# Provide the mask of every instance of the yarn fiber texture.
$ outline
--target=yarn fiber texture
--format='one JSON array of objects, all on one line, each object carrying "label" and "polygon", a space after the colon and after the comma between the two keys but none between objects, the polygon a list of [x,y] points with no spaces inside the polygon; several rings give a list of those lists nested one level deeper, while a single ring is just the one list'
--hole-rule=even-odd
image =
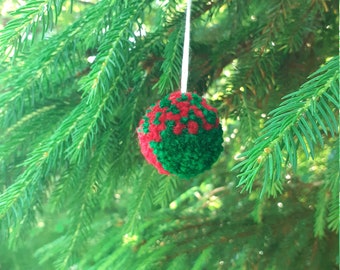
[{"label": "yarn fiber texture", "polygon": [[166,96],[155,104],[148,108],[145,115],[140,121],[137,131],[141,152],[149,163],[156,167],[159,173],[164,174],[172,174],[177,175],[182,178],[190,178],[210,168],[218,158],[223,149],[222,146],[223,139],[221,126],[217,114],[217,110],[213,107],[207,104],[206,100],[194,93],[183,93],[176,91]]}]

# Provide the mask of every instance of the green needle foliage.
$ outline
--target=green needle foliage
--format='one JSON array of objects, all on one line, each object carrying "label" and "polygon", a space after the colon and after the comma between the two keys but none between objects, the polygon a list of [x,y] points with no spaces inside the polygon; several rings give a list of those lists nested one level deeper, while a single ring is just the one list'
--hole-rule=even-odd
[{"label": "green needle foliage", "polygon": [[266,122],[261,136],[255,139],[253,147],[241,155],[247,158],[235,167],[241,167],[239,176],[240,180],[239,185],[245,184],[245,189],[251,189],[255,178],[259,173],[260,169],[264,168],[264,179],[262,191],[275,195],[275,189],[282,187],[280,181],[282,178],[281,168],[283,163],[292,168],[295,172],[297,168],[297,151],[300,146],[307,159],[315,157],[315,146],[318,144],[324,146],[324,139],[321,133],[327,134],[329,133],[333,138],[338,131],[338,122],[336,118],[336,112],[339,107],[339,57],[334,57],[324,66],[310,76],[310,80],[306,83],[302,85],[300,89],[284,97],[285,101],[269,113],[270,119]]},{"label": "green needle foliage", "polygon": [[136,128],[147,107],[165,95],[178,89],[180,78],[186,1],[178,0],[160,1],[153,0],[41,1],[32,0],[22,2],[0,1],[0,164],[0,269],[84,269],[88,270],[123,269],[266,269],[337,269],[339,265],[338,251],[339,213],[339,109],[338,2],[333,0],[287,0],[193,1],[190,55],[189,90],[204,96],[218,110],[224,133],[223,154],[210,170],[188,180],[161,175],[143,159],[138,146]]}]

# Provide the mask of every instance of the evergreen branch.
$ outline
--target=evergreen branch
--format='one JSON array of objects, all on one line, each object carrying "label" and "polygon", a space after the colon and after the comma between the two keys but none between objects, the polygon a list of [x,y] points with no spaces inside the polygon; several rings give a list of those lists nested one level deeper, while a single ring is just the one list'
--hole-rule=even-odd
[{"label": "evergreen branch", "polygon": [[58,268],[61,269],[66,269],[70,267],[69,263],[74,250],[76,247],[76,243],[79,241],[81,232],[84,228],[82,226],[84,225],[84,221],[87,213],[86,209],[86,205],[84,202],[77,211],[78,215],[75,219],[76,220],[77,220],[76,224],[72,224],[75,225],[73,233],[71,237],[70,238],[71,242],[67,243],[67,248],[65,251],[66,255],[65,257],[61,256],[59,260],[61,262],[57,262]]},{"label": "evergreen branch", "polygon": [[[99,47],[95,62],[90,73],[82,79],[81,83],[82,85],[82,89],[87,98],[89,103],[94,99],[101,99],[105,92],[109,89],[112,82],[112,78],[119,77],[128,59],[128,55],[130,54],[129,49],[132,49],[132,45],[128,38],[134,38],[133,27],[149,0],[144,1],[136,1],[129,3],[129,7],[122,10],[120,14],[116,14],[110,27],[110,28],[105,35]],[[126,84],[122,79],[121,83]]]},{"label": "evergreen branch", "polygon": [[[66,142],[70,135],[75,138],[75,141],[80,141],[77,145],[79,149],[83,144],[89,133],[96,124],[97,119],[100,118],[102,111],[110,97],[113,90],[116,88],[120,78],[119,76],[116,82],[106,94],[103,100],[101,100],[99,106],[91,106],[89,114],[84,114],[84,111],[89,108],[84,101],[72,112],[68,118],[66,118],[57,131],[44,145],[45,146],[39,148],[34,151],[30,159],[26,160],[25,164],[29,166],[24,174],[19,178],[17,182],[7,189],[5,193],[0,196],[0,201],[4,200],[7,202],[0,207],[0,217],[4,216],[12,206],[16,204],[18,198],[25,193],[26,189],[31,185],[35,185],[39,180],[42,175],[46,175],[50,165],[59,155],[62,148],[61,146]],[[32,170],[38,166],[36,165],[40,165],[36,177],[31,177]],[[91,120],[84,126],[84,118],[90,114],[94,115],[94,117],[86,117],[87,121]],[[86,130],[84,134],[79,133],[78,126],[79,126]],[[26,179],[27,176],[29,180]]]},{"label": "evergreen branch", "polygon": [[[165,38],[168,40],[165,46],[163,56],[164,60],[161,66],[162,73],[157,83],[153,85],[152,89],[157,89],[159,93],[163,94],[178,89],[181,73],[182,50],[182,46],[184,34],[184,21],[183,17],[184,13],[178,11],[178,7],[180,4],[176,1],[168,1],[160,11],[158,27],[157,28],[155,38],[160,39]],[[219,6],[224,4],[223,1],[216,1],[212,3],[198,3],[192,7],[192,17],[193,19],[201,17],[204,13],[209,11],[214,8],[218,9]],[[170,33],[169,37],[164,35],[164,33]]]},{"label": "evergreen branch", "polygon": [[[308,236],[304,235],[295,233],[297,229],[308,228],[312,228],[312,225],[309,220],[302,216],[303,217],[299,217],[299,222],[295,224],[295,231],[293,230],[289,231],[289,232],[283,240],[282,238],[273,252],[272,257],[273,255],[276,259],[272,261],[273,265],[277,265],[276,260],[281,260],[278,258],[282,258],[283,253],[284,257],[291,258],[297,265],[299,257],[310,248],[313,240],[312,234]],[[299,245],[296,245],[294,249],[291,248],[292,243],[299,243]]]},{"label": "evergreen branch", "polygon": [[183,30],[183,26],[181,23],[180,27],[173,31],[170,36],[167,44],[165,48],[164,55],[165,59],[161,66],[162,74],[159,80],[153,87],[153,89],[158,89],[158,93],[159,92],[163,94],[167,92],[171,92],[179,87],[179,83],[181,71],[182,43],[183,36],[184,32]]},{"label": "evergreen branch", "polygon": [[9,128],[4,131],[2,135],[0,135],[0,140],[4,141],[9,135],[13,136],[13,132],[14,133],[19,129],[33,119],[38,118],[43,114],[50,111],[55,109],[57,107],[54,103],[53,105],[48,105],[36,110],[31,113],[26,115]]},{"label": "evergreen branch", "polygon": [[[61,126],[60,129],[66,128],[66,130],[69,130],[65,133],[67,134],[74,128],[77,122],[77,121],[74,122],[75,118],[76,120],[80,120],[84,117],[83,116],[82,114],[85,109],[83,109],[87,106],[83,103],[82,106],[78,106],[74,112],[73,112],[69,118],[67,118]],[[79,24],[81,25],[75,25],[75,27],[76,28],[72,27],[69,29],[69,33],[75,34],[74,33],[83,29],[83,25]],[[52,55],[59,56],[56,53],[51,51],[54,54]],[[65,42],[60,42],[63,44],[65,44]],[[13,96],[12,95],[11,100],[13,100]],[[94,13],[90,13],[88,14],[92,14]],[[97,19],[95,16],[94,19],[95,17],[97,21]],[[63,138],[67,138],[67,135],[66,137]],[[107,98],[109,98],[108,95]],[[63,140],[62,138],[61,141]]]},{"label": "evergreen branch", "polygon": [[319,130],[319,126],[326,135],[329,131],[333,137],[337,131],[337,122],[333,111],[334,103],[338,105],[337,96],[333,96],[334,90],[332,87],[338,80],[338,57],[335,57],[324,66],[310,76],[310,80],[301,86],[300,90],[285,97],[286,100],[276,109],[271,112],[272,118],[267,122],[263,131],[263,135],[256,139],[253,147],[240,156],[247,158],[240,163],[233,169],[240,168],[239,179],[240,177],[239,186],[244,185],[243,189],[247,190],[251,190],[253,182],[258,173],[263,169],[264,177],[262,192],[267,192],[273,194],[272,189],[277,181],[281,180],[281,167],[284,157],[282,153],[284,148],[287,152],[285,156],[295,170],[297,162],[297,151],[299,144],[307,158],[314,157],[314,146],[317,142],[316,137],[322,142],[324,142]]},{"label": "evergreen branch", "polygon": [[[109,90],[101,100],[97,100],[90,105],[92,106],[87,106],[87,100],[83,99],[79,105],[75,108],[74,113],[79,121],[74,123],[72,126],[72,134],[73,142],[67,150],[67,155],[71,161],[81,161],[86,154],[86,150],[91,148],[95,139],[95,135],[98,133],[99,129],[98,125],[100,120],[102,124],[105,128],[108,119],[105,120],[103,117],[105,111],[114,111],[111,109],[116,103],[112,99],[111,95],[113,91],[120,87],[120,81],[121,77],[117,77],[113,84]],[[73,117],[65,120],[69,122],[73,121]]]},{"label": "evergreen branch", "polygon": [[165,179],[161,179],[159,182],[158,192],[155,195],[153,201],[155,204],[159,204],[163,207],[169,206],[168,205],[170,201],[173,200],[173,196],[178,186],[178,180],[174,178],[170,177],[166,177]]},{"label": "evergreen branch", "polygon": [[118,269],[116,270],[123,269],[126,265],[126,263],[129,258],[130,257],[126,255],[128,254],[129,255],[128,251],[132,248],[128,245],[124,245],[124,243],[121,248],[115,252],[111,254],[104,260],[100,262],[94,266],[89,269],[92,270],[97,270]]},{"label": "evergreen branch", "polygon": [[189,261],[189,256],[187,254],[183,253],[172,260],[167,267],[168,270],[184,270],[186,265],[188,265]]},{"label": "evergreen branch", "polygon": [[62,162],[63,159],[61,159],[63,147],[70,137],[77,123],[84,115],[72,112],[70,116],[64,120],[55,133],[43,142],[30,153],[28,158],[21,164],[21,167],[25,168],[24,172],[17,178],[15,183],[8,187],[0,196],[0,220],[4,220],[7,216],[9,226],[13,226],[20,223],[25,206],[26,211],[33,211],[33,206],[38,200],[38,195],[40,190],[39,186],[43,186],[46,179],[46,176],[58,167],[58,163]]},{"label": "evergreen branch", "polygon": [[315,213],[314,234],[317,237],[321,238],[325,236],[326,232],[326,227],[333,231],[338,232],[339,228],[339,184],[340,176],[338,164],[339,150],[339,138],[334,144],[335,146],[328,158],[327,165],[327,170],[324,176],[324,183],[319,192],[317,198],[316,209]]},{"label": "evergreen branch", "polygon": [[321,189],[318,195],[318,200],[316,209],[315,214],[314,234],[314,235],[320,238],[324,237],[325,233],[326,221],[327,211],[327,207],[330,197],[326,189]]},{"label": "evergreen branch", "polygon": [[[29,197],[29,193],[27,190],[31,183],[35,183],[40,180],[43,176],[40,170],[37,170],[35,173],[34,171],[29,174],[27,172],[20,177],[15,184],[8,187],[0,196],[0,220],[3,220],[6,215],[8,215],[8,219],[12,222],[9,222],[8,227],[14,226],[19,219],[23,217],[22,212],[23,209],[17,207],[23,203],[24,201],[26,206],[31,203],[32,198]],[[13,222],[11,218],[9,211],[11,210],[15,213],[14,217],[16,218]],[[26,182],[26,176],[30,180]]]},{"label": "evergreen branch", "polygon": [[151,208],[152,198],[155,192],[156,188],[156,178],[152,175],[156,172],[149,166],[145,166],[136,178],[136,180],[138,183],[136,186],[136,192],[132,202],[130,210],[128,214],[128,220],[125,231],[130,234],[133,234],[138,229],[137,225],[141,215],[144,211]]},{"label": "evergreen branch", "polygon": [[[142,91],[145,86],[145,81],[146,77],[143,72],[137,72],[134,75],[134,89],[130,92],[128,97],[115,110],[114,114],[110,120],[110,144],[109,148],[111,153],[107,160],[109,166],[106,177],[107,178],[105,186],[106,188],[101,190],[101,207],[106,208],[112,206],[112,193],[121,185],[118,183],[130,183],[135,177],[135,171],[131,169],[135,166],[140,166],[139,154],[135,151],[138,147],[135,135],[135,130],[140,118],[140,112],[138,108],[140,101],[144,101]],[[142,48],[148,47],[153,41],[151,38],[150,40],[143,44]],[[124,112],[129,112],[128,114],[124,114]],[[129,167],[125,165],[129,163]],[[126,134],[131,134],[127,136]]]},{"label": "evergreen branch", "polygon": [[[186,217],[182,215],[178,216],[176,214],[161,222],[152,224],[158,224],[160,228],[156,229],[152,227],[146,227],[143,231],[147,231],[152,234],[147,238],[147,242],[140,246],[138,250],[139,259],[135,265],[140,269],[146,269],[152,265],[152,270],[158,266],[167,269],[167,266],[174,260],[184,254],[191,256],[201,254],[202,251],[213,248],[228,241],[230,238],[241,243],[247,241],[252,233],[254,228],[253,224],[241,224],[236,221],[233,225],[219,227],[219,224],[227,223],[227,220],[221,221],[214,219],[201,219],[202,215],[191,214]],[[243,233],[238,233],[234,230],[234,226],[243,226]],[[172,250],[171,256],[166,255]],[[155,230],[159,235],[155,235]],[[156,242],[160,243],[155,245]]]},{"label": "evergreen branch", "polygon": [[38,258],[39,258],[39,263],[41,263],[41,264],[49,260],[53,257],[53,253],[48,252],[51,250],[52,250],[57,253],[62,252],[65,247],[65,243],[68,241],[66,235],[64,235],[62,236],[47,244],[46,244],[38,249],[37,251],[36,249],[34,256]]},{"label": "evergreen branch", "polygon": [[213,251],[213,247],[209,247],[205,249],[204,249],[195,262],[193,267],[192,270],[197,270],[201,269],[206,266],[208,266],[207,264],[210,260],[212,256]]},{"label": "evergreen branch", "polygon": [[[258,7],[256,16],[259,21],[261,32],[256,33],[256,37],[254,41],[254,45],[261,50],[264,51],[269,48],[274,49],[272,43],[279,50],[283,50],[290,52],[298,51],[302,46],[305,38],[308,34],[313,32],[316,28],[311,21],[313,21],[316,16],[319,17],[318,8],[312,6],[320,6],[321,4],[316,1],[307,1],[304,3],[297,3],[293,4],[289,1],[281,0],[283,1],[278,1],[272,2],[270,6],[265,6],[259,5]],[[299,22],[297,24],[295,20],[288,21],[286,20],[291,17],[296,18]],[[263,12],[267,13],[267,18],[264,20],[262,16]]]},{"label": "evergreen branch", "polygon": [[[3,220],[7,215],[9,226],[20,223],[20,218],[22,218],[23,204],[30,211],[34,210],[28,206],[32,207],[37,201],[38,196],[32,196],[37,195],[40,189],[37,187],[42,185],[45,178],[51,170],[52,163],[56,166],[52,169],[57,168],[58,159],[61,155],[62,144],[66,141],[70,134],[70,132],[73,128],[74,123],[65,123],[65,120],[61,127],[62,132],[57,132],[34,149],[29,156],[20,167],[25,167],[25,171],[17,178],[16,182],[7,188],[0,196],[0,220]],[[11,214],[15,211],[15,215]]]},{"label": "evergreen branch", "polygon": [[41,37],[44,38],[46,31],[51,30],[57,22],[57,19],[61,12],[64,0],[59,1],[45,0],[46,1],[38,0],[32,0],[27,3],[16,10],[12,15],[21,17],[12,20],[8,22],[4,29],[0,31],[0,51],[3,56],[3,61],[7,58],[9,53],[14,50],[14,56],[20,51],[24,49],[27,44],[35,39],[37,35],[37,29],[40,24],[42,27]]},{"label": "evergreen branch", "polygon": [[91,219],[89,216],[88,202],[82,201],[79,203],[78,201],[76,211],[72,213],[70,225],[70,229],[67,234],[50,243],[47,244],[40,248],[36,251],[35,255],[39,260],[42,263],[46,262],[47,260],[54,259],[54,263],[55,269],[68,269],[75,260],[74,255],[75,251],[80,252],[82,248],[80,242],[87,238],[83,235],[86,234],[91,223]]},{"label": "evergreen branch", "polygon": [[[110,50],[109,54],[100,59],[96,64],[101,67],[96,72],[90,73],[89,76],[96,76],[87,82],[89,82],[88,86],[92,85],[100,86],[95,92],[91,91],[85,96],[80,105],[76,110],[81,114],[85,112],[87,117],[82,119],[78,126],[74,131],[73,136],[73,144],[67,151],[68,156],[74,161],[82,158],[83,152],[91,146],[96,134],[98,131],[100,122],[105,128],[109,119],[104,119],[105,112],[119,111],[115,108],[119,107],[121,100],[115,98],[118,98],[117,89],[123,89],[127,90],[128,86],[125,78],[129,76],[129,72],[139,55],[138,53],[134,53],[133,57],[129,57],[127,62],[122,66],[118,73],[114,76],[115,73],[110,73],[106,66],[110,63],[110,67],[113,68],[112,62],[109,57],[122,57]],[[112,31],[118,39],[114,42],[115,46],[120,46],[119,44],[124,43],[123,40],[128,38],[125,34],[131,33],[131,29],[123,29],[119,28],[117,33],[117,29]],[[133,13],[135,15],[126,17],[126,25],[130,25],[131,28],[133,23],[137,18],[137,14]],[[144,7],[149,0],[137,3],[143,3]],[[136,4],[133,8],[140,8],[140,6]],[[106,43],[106,46],[111,43]],[[106,84],[110,82],[110,85]]]},{"label": "evergreen branch", "polygon": [[[99,1],[96,5],[89,8],[82,17],[60,34],[50,38],[46,44],[45,42],[40,46],[36,46],[28,58],[26,58],[28,65],[23,66],[18,64],[0,75],[0,80],[2,80],[4,89],[0,93],[0,107],[3,108],[1,117],[6,124],[10,121],[6,119],[13,119],[13,114],[20,116],[21,112],[16,112],[17,108],[24,108],[23,104],[40,100],[51,94],[61,95],[59,92],[54,91],[61,82],[65,82],[65,78],[79,71],[76,64],[84,64],[83,58],[77,57],[77,52],[81,53],[86,49],[84,46],[91,48],[97,44],[100,35],[102,35],[102,28],[112,13],[111,1]],[[86,44],[79,41],[83,39],[86,40]],[[63,94],[67,93],[64,88]],[[104,9],[104,14],[101,13]],[[58,77],[54,76],[56,73]]]},{"label": "evergreen branch", "polygon": [[63,168],[64,172],[61,172],[60,177],[57,177],[53,182],[53,188],[51,196],[49,198],[49,204],[51,207],[51,212],[56,213],[65,207],[65,205],[69,203],[71,197],[73,197],[75,192],[77,192],[79,183],[76,179],[85,179],[87,170],[86,165],[82,164],[77,165],[71,164]]},{"label": "evergreen branch", "polygon": [[[337,233],[339,232],[339,207],[338,196],[332,200],[329,207],[329,214],[326,220],[328,224],[328,228],[333,231]],[[339,181],[340,179],[338,176],[337,180]],[[339,188],[338,191],[339,193]]]},{"label": "evergreen branch", "polygon": [[246,137],[242,139],[246,142],[247,142],[251,141],[258,136],[259,126],[259,122],[257,114],[256,116],[257,109],[253,103],[254,101],[249,102],[249,98],[244,94],[241,98],[241,106],[239,116],[240,114],[240,130],[243,130],[242,134],[246,136]]},{"label": "evergreen branch", "polygon": [[[10,157],[18,154],[17,152],[19,148],[25,149],[25,153],[32,151],[43,140],[45,136],[54,130],[55,126],[59,123],[61,118],[70,111],[74,104],[67,104],[63,103],[61,104],[57,104],[47,105],[40,108],[26,115],[13,125],[9,128],[4,130],[2,135],[0,136],[0,140],[2,143],[0,146],[0,161],[4,160],[8,160]],[[54,123],[48,126],[40,126],[43,121]],[[32,126],[37,128],[32,129]]]},{"label": "evergreen branch", "polygon": [[[69,78],[70,74],[66,67],[72,58],[70,57],[66,60],[65,50],[70,50],[70,44],[66,43],[62,44],[51,42],[51,47],[47,46],[41,51],[32,53],[31,58],[27,59],[30,64],[23,70],[21,66],[10,68],[7,72],[13,74],[7,77],[5,73],[4,87],[9,91],[3,91],[0,95],[0,106],[4,108],[4,115],[2,115],[4,123],[8,123],[12,115],[16,114],[19,118],[22,113],[18,108],[22,109],[25,105],[29,105],[33,106],[37,103],[47,98],[60,95],[58,91],[55,91],[61,83],[66,82]],[[52,76],[57,66],[60,76],[60,77]],[[64,90],[61,95],[68,95],[70,91],[69,89]],[[36,65],[38,62],[43,64]]]},{"label": "evergreen branch", "polygon": [[[110,148],[112,134],[110,130],[104,133],[103,139],[94,152],[93,157],[88,162],[84,162],[81,166],[74,166],[68,169],[68,173],[71,177],[60,178],[56,194],[52,194],[52,204],[62,209],[65,208],[65,202],[69,203],[71,211],[70,216],[71,221],[65,242],[60,243],[64,248],[61,252],[55,247],[49,251],[54,254],[56,258],[56,265],[58,269],[66,269],[71,263],[82,248],[82,244],[89,236],[92,229],[92,219],[99,207],[99,201],[97,197],[100,195],[99,190],[104,184],[106,177],[110,153],[106,150]],[[83,183],[77,182],[80,176]],[[56,249],[58,253],[53,253]]]},{"label": "evergreen branch", "polygon": [[[120,227],[112,226],[112,216],[105,220],[105,224],[104,228],[99,228],[100,231],[104,231],[110,233],[110,242],[105,236],[106,234],[101,235],[100,239],[93,246],[89,248],[88,253],[86,253],[90,256],[85,256],[80,260],[79,265],[82,269],[96,270],[100,269],[106,269],[113,265],[113,261],[118,259],[120,263],[121,261],[125,262],[125,258],[130,258],[128,251],[131,250],[131,246],[122,243],[122,238],[123,238]],[[120,250],[117,250],[116,243],[119,243]],[[108,258],[107,254],[111,254]],[[107,224],[111,224],[108,227]],[[98,240],[98,233],[97,235],[96,235]],[[118,252],[112,252],[113,250]]]},{"label": "evergreen branch", "polygon": [[[71,263],[83,247],[83,242],[87,240],[93,228],[92,221],[93,217],[100,207],[98,198],[100,189],[104,186],[104,181],[106,181],[106,175],[110,160],[108,156],[110,156],[110,152],[106,151],[110,148],[112,134],[111,130],[107,130],[101,139],[103,139],[94,152],[92,157],[89,161],[76,166],[72,165],[66,170],[65,174],[58,180],[57,187],[53,192],[50,200],[53,211],[64,209],[67,204],[71,210],[69,216],[71,221],[69,225],[69,229],[64,240],[57,243],[58,246],[48,244],[43,250],[49,249],[49,258],[38,252],[36,255],[42,263],[51,257],[55,257],[55,264],[58,269],[66,269]],[[83,179],[80,184],[78,179]]]},{"label": "evergreen branch", "polygon": [[[135,129],[146,107],[157,99],[160,92],[169,91],[179,82],[184,2],[180,0],[161,1],[135,0],[104,0],[92,2],[77,16],[66,16],[51,33],[47,27],[49,37],[41,41],[26,39],[16,50],[15,62],[0,62],[0,239],[0,268],[10,269],[24,266],[28,269],[83,269],[94,270],[117,269],[173,269],[177,270],[219,268],[238,269],[334,269],[337,263],[339,216],[338,194],[339,190],[338,151],[334,137],[338,135],[339,81],[334,60],[318,73],[314,73],[300,90],[288,96],[278,109],[277,97],[287,95],[295,76],[278,80],[288,70],[300,77],[321,60],[336,53],[337,30],[333,27],[337,19],[337,6],[334,1],[312,0],[304,1],[278,0],[272,2],[244,0],[193,1],[192,55],[190,83],[201,94],[210,85],[211,92],[226,98],[218,101],[238,118],[225,120],[228,131],[239,125],[237,136],[217,166],[189,182],[177,182],[177,178],[160,176],[140,157]],[[254,202],[262,189],[241,196],[235,189],[234,175],[229,173],[234,151],[239,151],[240,143],[248,149],[243,159],[240,175],[254,177],[250,185],[261,179],[263,193],[274,195],[281,192],[285,183],[285,193],[276,198]],[[255,140],[264,121],[261,114],[265,108],[277,108],[269,116],[261,137]],[[39,38],[43,23],[40,19],[31,30],[35,39]],[[144,35],[137,35],[138,27],[149,31]],[[8,22],[6,17],[0,19],[0,28]],[[17,251],[8,249],[14,243],[18,245]],[[308,158],[316,158],[311,168]],[[42,245],[34,257],[29,256]],[[292,168],[297,170],[290,179]],[[90,64],[89,55],[96,60]],[[287,52],[297,50],[294,56]],[[256,144],[251,150],[249,143]],[[0,9],[5,5],[0,1]]]},{"label": "evergreen branch", "polygon": [[[71,171],[71,179],[61,179],[60,190],[55,198],[53,193],[52,195],[54,204],[62,206],[63,202],[74,193],[78,194],[80,196],[85,194],[93,201],[106,181],[107,173],[109,167],[110,169],[111,157],[110,159],[111,154],[108,149],[112,148],[112,139],[116,134],[109,129],[105,131],[103,135],[101,136],[101,140],[93,151],[91,159],[78,168],[79,165],[73,167],[76,176],[72,176],[72,170],[68,169],[66,173],[69,174]],[[79,188],[79,184],[77,180],[82,173],[85,174],[81,177],[84,179],[82,184]],[[77,198],[75,202],[76,204],[79,200]],[[66,186],[71,184],[69,184],[70,181],[72,186]]]}]

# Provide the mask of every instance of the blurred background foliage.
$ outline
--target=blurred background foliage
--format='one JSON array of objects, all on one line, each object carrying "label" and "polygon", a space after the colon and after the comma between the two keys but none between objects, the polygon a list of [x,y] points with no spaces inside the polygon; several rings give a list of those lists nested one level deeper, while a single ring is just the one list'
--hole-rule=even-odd
[{"label": "blurred background foliage", "polygon": [[[113,0],[91,1],[24,1],[0,0],[0,230],[0,269],[212,269],[338,269],[339,185],[338,94],[338,71],[339,19],[338,0],[315,0],[235,1],[229,0],[193,1],[189,89],[203,95],[218,109],[224,133],[224,150],[216,164],[208,171],[187,181],[171,176],[162,176],[144,161],[139,151],[135,130],[147,106],[179,87],[184,19],[185,1],[176,0],[162,1]],[[302,130],[297,118],[291,123],[301,133],[292,133],[293,148],[289,150],[286,142],[275,137],[261,137],[275,115],[296,115],[310,103],[326,101],[315,113],[321,120],[310,121]],[[257,157],[258,171],[249,178],[243,178],[248,172],[249,157]],[[267,147],[259,148],[262,141],[278,142],[279,151]],[[287,97],[297,109],[282,110],[283,97]],[[271,174],[275,164],[283,168],[276,180]],[[296,153],[297,169],[289,153]],[[307,157],[304,142],[308,152],[315,152],[314,158]],[[323,137],[318,140],[316,132],[313,128],[319,130]],[[313,141],[313,151],[309,139]]]}]

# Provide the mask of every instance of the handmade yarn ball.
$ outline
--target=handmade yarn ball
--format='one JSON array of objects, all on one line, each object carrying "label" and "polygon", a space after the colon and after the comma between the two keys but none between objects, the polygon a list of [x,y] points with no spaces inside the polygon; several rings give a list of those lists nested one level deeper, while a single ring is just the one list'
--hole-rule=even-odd
[{"label": "handmade yarn ball", "polygon": [[223,139],[221,126],[217,114],[217,110],[213,107],[207,104],[206,100],[194,93],[183,93],[176,91],[166,96],[155,104],[149,107],[144,116],[140,121],[137,131],[141,151],[147,161],[155,167],[160,174],[171,174],[176,175],[182,178],[190,178],[210,168],[218,158],[223,149],[222,146]]}]

